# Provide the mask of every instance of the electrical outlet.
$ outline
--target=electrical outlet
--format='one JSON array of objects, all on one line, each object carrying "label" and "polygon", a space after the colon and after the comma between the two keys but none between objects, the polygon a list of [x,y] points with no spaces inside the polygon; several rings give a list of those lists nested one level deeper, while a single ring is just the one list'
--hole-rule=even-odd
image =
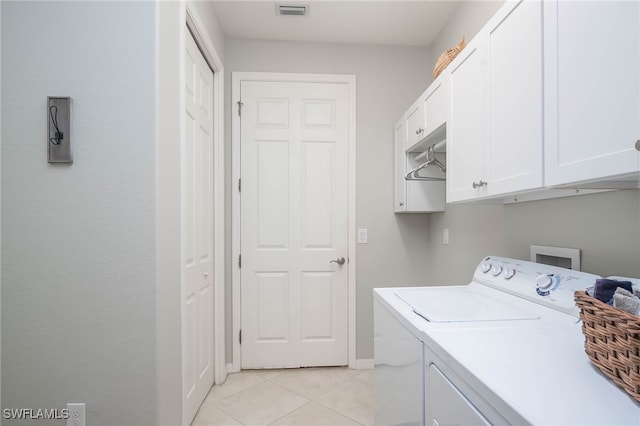
[{"label": "electrical outlet", "polygon": [[67,403],[68,415],[67,422],[67,426],[86,426],[85,411],[85,403]]}]

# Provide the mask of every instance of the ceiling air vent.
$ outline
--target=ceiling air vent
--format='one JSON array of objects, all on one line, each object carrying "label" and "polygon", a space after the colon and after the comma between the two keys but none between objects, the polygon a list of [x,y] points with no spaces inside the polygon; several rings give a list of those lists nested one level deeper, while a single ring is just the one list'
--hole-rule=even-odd
[{"label": "ceiling air vent", "polygon": [[280,4],[276,3],[276,15],[284,15],[303,16],[307,14],[309,9],[309,5],[299,4]]}]

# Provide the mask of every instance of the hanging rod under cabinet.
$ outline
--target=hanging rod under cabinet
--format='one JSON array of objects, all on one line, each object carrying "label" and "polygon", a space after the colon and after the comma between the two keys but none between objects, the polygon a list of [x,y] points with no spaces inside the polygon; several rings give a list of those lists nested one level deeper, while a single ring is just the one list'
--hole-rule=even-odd
[{"label": "hanging rod under cabinet", "polygon": [[433,145],[432,145],[423,152],[419,154],[415,157],[413,158],[417,161],[420,161],[426,158],[427,158],[429,149],[432,149],[432,151],[435,151],[440,149],[446,145],[446,139],[442,141]]},{"label": "hanging rod under cabinet", "polygon": [[[426,161],[410,171],[405,175],[405,180],[412,181],[444,181],[445,178],[422,176],[419,175],[419,171],[430,165],[433,165],[439,168],[443,173],[447,171],[445,165],[436,158],[435,159],[434,149],[442,147],[445,143],[445,141],[432,145],[423,153],[427,160]],[[415,158],[417,159],[423,155],[421,154]]]}]

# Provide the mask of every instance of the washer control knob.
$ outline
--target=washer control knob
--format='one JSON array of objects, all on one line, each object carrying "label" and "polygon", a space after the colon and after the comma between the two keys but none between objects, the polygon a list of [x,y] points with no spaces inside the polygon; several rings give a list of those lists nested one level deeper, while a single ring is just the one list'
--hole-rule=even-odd
[{"label": "washer control knob", "polygon": [[505,268],[504,271],[503,275],[504,279],[508,280],[514,277],[516,273],[516,270],[513,268]]},{"label": "washer control knob", "polygon": [[549,290],[552,286],[554,281],[553,279],[553,275],[548,275],[544,274],[546,275],[541,275],[536,278],[536,285],[539,290]]},{"label": "washer control knob", "polygon": [[485,262],[481,264],[481,269],[482,273],[486,273],[490,271],[488,270],[491,270],[492,266],[490,263],[486,262]]},{"label": "washer control knob", "polygon": [[501,274],[503,270],[502,266],[500,266],[494,265],[492,268],[492,275],[497,277],[497,276]]}]

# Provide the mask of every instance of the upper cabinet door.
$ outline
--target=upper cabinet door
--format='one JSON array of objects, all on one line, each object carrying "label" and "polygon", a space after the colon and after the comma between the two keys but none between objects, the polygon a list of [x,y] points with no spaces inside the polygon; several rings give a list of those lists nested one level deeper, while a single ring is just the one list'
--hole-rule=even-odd
[{"label": "upper cabinet door", "polygon": [[449,112],[447,124],[447,202],[453,202],[471,199],[486,194],[486,187],[484,169],[485,121],[485,113],[484,76],[485,70],[483,53],[476,38],[470,42],[447,68],[449,75]]},{"label": "upper cabinet door", "polygon": [[426,136],[424,126],[424,105],[420,97],[412,106],[407,113],[406,119],[407,135],[407,140],[405,149],[411,147],[419,141],[425,136]]},{"label": "upper cabinet door", "polygon": [[640,155],[635,146],[640,137],[640,1],[556,1],[545,3],[545,185],[552,186],[606,178],[640,171]]},{"label": "upper cabinet door", "polygon": [[499,196],[541,188],[543,184],[543,105],[542,1],[508,1],[449,66],[449,88],[450,98],[447,140],[448,201],[452,202]]},{"label": "upper cabinet door", "polygon": [[430,85],[421,98],[423,99],[424,118],[425,128],[424,136],[427,136],[446,123],[447,111],[447,98],[446,81],[447,73],[444,72]]},{"label": "upper cabinet door", "polygon": [[506,3],[490,21],[484,31],[488,64],[487,82],[489,103],[487,107],[489,117],[487,142],[488,146],[485,152],[487,191],[489,196],[540,188],[543,184],[543,79],[542,1],[520,1]]}]

